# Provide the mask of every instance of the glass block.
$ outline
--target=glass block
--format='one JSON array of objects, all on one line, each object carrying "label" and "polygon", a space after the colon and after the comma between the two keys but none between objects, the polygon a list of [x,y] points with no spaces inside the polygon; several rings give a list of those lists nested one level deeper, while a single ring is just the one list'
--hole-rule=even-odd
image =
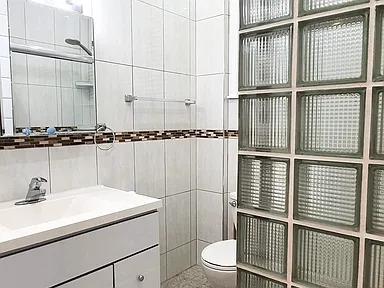
[{"label": "glass block", "polygon": [[376,81],[380,81],[384,80],[384,40],[383,42],[384,36],[384,8],[383,6],[379,6],[378,8],[377,6],[376,33],[375,55],[374,80]]},{"label": "glass block", "polygon": [[362,81],[366,78],[366,68],[365,68],[367,48],[367,13],[357,15],[340,18],[329,18],[323,21],[319,20],[308,22],[304,22],[300,27],[301,48],[300,55],[301,63],[299,66],[299,78],[300,84],[319,84],[338,83]]},{"label": "glass block", "polygon": [[369,2],[365,0],[301,0],[301,9],[300,14],[302,15],[319,12],[327,10],[330,10],[342,7],[354,5],[366,2]]},{"label": "glass block", "polygon": [[250,89],[258,87],[285,87],[290,85],[291,53],[291,27],[285,27],[274,30],[242,35],[240,43],[240,89]]},{"label": "glass block", "polygon": [[365,275],[365,279],[364,288],[380,288],[384,287],[384,243],[373,241],[368,240],[366,247],[366,262],[365,266],[366,268]]},{"label": "glass block", "polygon": [[285,213],[287,212],[288,178],[288,174],[289,160],[282,160],[250,156],[239,156],[239,181],[238,188],[239,194],[238,203],[239,207],[263,210],[270,212]]},{"label": "glass block", "polygon": [[376,165],[371,165],[369,168],[369,184],[368,207],[368,219],[367,226],[368,232],[375,233],[384,234],[384,166]]},{"label": "glass block", "polygon": [[239,233],[237,257],[239,262],[251,265],[281,274],[286,273],[287,247],[287,225],[284,223],[263,218],[242,214],[238,213],[238,223]]},{"label": "glass block", "polygon": [[358,239],[331,233],[328,233],[318,230],[306,228],[299,226],[295,226],[295,242],[294,277],[295,281],[313,284],[320,287],[345,288],[352,288],[356,287],[357,275],[358,251]]},{"label": "glass block", "polygon": [[371,127],[372,125],[371,154],[372,158],[384,158],[384,89],[380,88],[381,89],[374,89],[373,93],[372,114],[372,122]]},{"label": "glass block", "polygon": [[283,288],[287,287],[285,284],[266,278],[262,276],[258,275],[239,269],[238,272],[238,287],[241,288],[256,288],[254,287],[261,288]]},{"label": "glass block", "polygon": [[240,149],[246,149],[264,151],[283,151],[287,152],[289,147],[290,110],[290,95],[284,94],[260,94],[262,95],[242,96],[239,101],[240,113],[241,117],[239,125],[240,134]]},{"label": "glass block", "polygon": [[292,13],[291,10],[291,0],[240,0],[241,22],[241,28],[244,28],[254,26],[261,24],[284,19],[290,17]]},{"label": "glass block", "polygon": [[333,91],[326,91],[323,93],[304,93],[300,94],[298,104],[300,116],[298,120],[299,129],[299,151],[303,153],[321,154],[352,155],[362,155],[362,143],[364,115],[364,92],[360,91],[339,92]]},{"label": "glass block", "polygon": [[300,219],[306,219],[319,222],[323,222],[339,226],[358,227],[359,223],[360,190],[361,176],[361,165],[355,164],[306,161],[298,160],[295,164],[296,181],[295,186],[295,218]]}]

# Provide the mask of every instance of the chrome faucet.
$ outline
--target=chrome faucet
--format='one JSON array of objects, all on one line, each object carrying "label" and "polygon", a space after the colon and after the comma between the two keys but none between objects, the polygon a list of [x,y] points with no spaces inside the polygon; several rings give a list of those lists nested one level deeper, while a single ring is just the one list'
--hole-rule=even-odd
[{"label": "chrome faucet", "polygon": [[16,202],[15,205],[23,205],[32,204],[44,201],[47,199],[43,197],[46,195],[46,189],[42,189],[41,187],[43,183],[47,183],[47,180],[41,177],[33,177],[30,182],[28,192],[26,196],[26,199],[21,201]]}]

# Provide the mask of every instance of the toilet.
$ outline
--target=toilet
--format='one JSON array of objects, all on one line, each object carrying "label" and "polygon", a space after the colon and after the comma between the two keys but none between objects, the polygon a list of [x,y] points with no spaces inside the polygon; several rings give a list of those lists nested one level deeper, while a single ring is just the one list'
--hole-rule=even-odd
[{"label": "toilet", "polygon": [[[201,254],[201,263],[208,280],[213,287],[214,288],[236,288],[236,240],[227,240],[225,241],[221,241],[211,244],[204,249]],[[237,197],[236,193],[231,193],[230,196],[229,208],[232,215],[233,223],[236,229],[236,211]]]}]

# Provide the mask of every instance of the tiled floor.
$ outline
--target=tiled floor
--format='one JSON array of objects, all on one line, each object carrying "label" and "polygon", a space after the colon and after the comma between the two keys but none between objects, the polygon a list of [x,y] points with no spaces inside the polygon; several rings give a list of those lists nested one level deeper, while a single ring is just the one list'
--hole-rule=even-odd
[{"label": "tiled floor", "polygon": [[207,279],[201,267],[199,266],[194,266],[189,269],[183,272],[177,276],[169,280],[161,286],[163,287],[161,288],[211,288],[213,287],[209,284]]}]

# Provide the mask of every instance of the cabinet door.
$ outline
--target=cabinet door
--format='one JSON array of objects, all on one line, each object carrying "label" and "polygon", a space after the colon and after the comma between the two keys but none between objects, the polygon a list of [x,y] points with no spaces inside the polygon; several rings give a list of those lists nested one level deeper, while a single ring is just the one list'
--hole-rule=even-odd
[{"label": "cabinet door", "polygon": [[[159,243],[158,212],[136,218],[65,239],[23,252],[2,258],[0,258],[0,287],[25,288],[34,288],[51,287],[59,284],[124,258],[130,255],[134,255],[138,252],[158,244]],[[23,277],[19,277],[21,271],[23,271]],[[41,277],[41,271],[44,271],[44,277]]]},{"label": "cabinet door", "polygon": [[156,247],[119,262],[115,264],[115,288],[160,288],[160,256],[159,249],[160,248]]},{"label": "cabinet door", "polygon": [[84,276],[72,281],[65,284],[59,286],[58,288],[113,288],[113,268],[114,267],[110,266],[106,268],[105,268]]}]

